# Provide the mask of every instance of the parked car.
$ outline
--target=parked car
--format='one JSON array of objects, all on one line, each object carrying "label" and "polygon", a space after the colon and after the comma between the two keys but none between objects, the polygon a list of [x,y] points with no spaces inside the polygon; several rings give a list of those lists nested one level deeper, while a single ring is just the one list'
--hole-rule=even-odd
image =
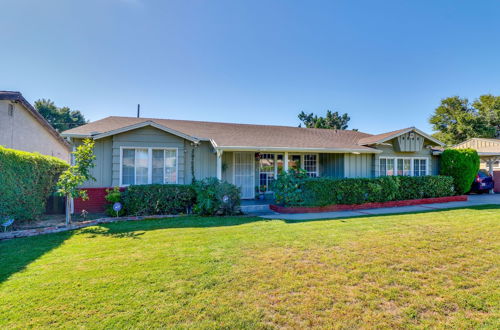
[{"label": "parked car", "polygon": [[479,171],[473,183],[472,182],[471,192],[481,193],[489,191],[489,190],[494,188],[494,182],[493,178],[489,173],[488,171],[484,170],[479,170]]}]

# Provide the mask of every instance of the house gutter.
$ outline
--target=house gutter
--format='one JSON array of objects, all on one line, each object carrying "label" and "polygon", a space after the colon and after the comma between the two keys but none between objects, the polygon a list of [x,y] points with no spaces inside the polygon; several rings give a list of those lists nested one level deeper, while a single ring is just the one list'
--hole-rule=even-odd
[{"label": "house gutter", "polygon": [[381,150],[374,149],[370,150],[364,149],[335,148],[305,148],[283,147],[268,147],[246,146],[224,146],[218,147],[215,141],[211,141],[213,146],[216,151],[248,151],[267,152],[265,151],[274,152],[306,152],[329,153],[337,153],[374,154],[382,153]]}]

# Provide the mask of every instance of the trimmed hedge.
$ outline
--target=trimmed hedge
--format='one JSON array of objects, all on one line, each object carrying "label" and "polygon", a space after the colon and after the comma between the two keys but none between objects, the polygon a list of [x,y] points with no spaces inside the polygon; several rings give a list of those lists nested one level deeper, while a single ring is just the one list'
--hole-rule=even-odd
[{"label": "trimmed hedge", "polygon": [[192,185],[168,184],[169,185],[157,184],[149,185],[134,185],[130,186],[121,194],[126,214],[133,215],[152,215],[173,214],[188,213],[196,201],[196,194]]},{"label": "trimmed hedge", "polygon": [[470,149],[445,149],[441,156],[440,165],[440,174],[453,177],[457,194],[464,194],[470,191],[473,182],[479,170],[480,164],[480,158],[476,150]]},{"label": "trimmed hedge", "polygon": [[38,218],[45,212],[45,205],[49,195],[55,191],[57,181],[61,173],[68,168],[68,164],[58,158],[6,148],[0,146],[0,217],[10,216],[17,220],[33,220]]},{"label": "trimmed hedge", "polygon": [[200,215],[235,215],[241,213],[240,206],[240,189],[234,185],[217,179],[218,178],[207,178],[200,181],[195,181],[194,186],[197,197],[196,203],[194,207],[194,212]]},{"label": "trimmed hedge", "polygon": [[112,205],[116,202],[120,202],[124,205],[118,215],[159,215],[189,213],[192,211],[197,214],[202,215],[233,215],[241,213],[240,206],[240,190],[234,185],[221,181],[216,178],[207,178],[190,185],[170,184],[132,185],[124,189],[124,191],[117,187],[107,190],[107,194],[105,198],[109,203],[106,207],[106,213],[111,216],[115,216],[116,212],[112,210]]},{"label": "trimmed hedge", "polygon": [[[338,204],[359,204],[371,202],[382,202],[415,199],[441,197],[454,195],[453,178],[445,176],[424,176],[420,177],[400,176],[387,176],[376,178],[353,178],[345,179],[323,178],[309,178],[305,179],[299,184],[294,180],[295,189],[294,198],[287,198],[288,202],[277,198],[278,203],[285,206],[324,206]],[[275,194],[278,196],[284,195],[279,191]],[[287,196],[290,196],[291,192],[287,190]]]}]

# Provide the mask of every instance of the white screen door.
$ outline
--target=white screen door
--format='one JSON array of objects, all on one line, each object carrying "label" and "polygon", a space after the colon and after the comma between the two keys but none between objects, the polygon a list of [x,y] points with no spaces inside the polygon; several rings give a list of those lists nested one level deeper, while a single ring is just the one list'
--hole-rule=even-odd
[{"label": "white screen door", "polygon": [[246,199],[250,199],[255,197],[255,180],[254,175],[255,167],[254,153],[250,152],[234,152],[234,184],[241,189],[241,198]]}]

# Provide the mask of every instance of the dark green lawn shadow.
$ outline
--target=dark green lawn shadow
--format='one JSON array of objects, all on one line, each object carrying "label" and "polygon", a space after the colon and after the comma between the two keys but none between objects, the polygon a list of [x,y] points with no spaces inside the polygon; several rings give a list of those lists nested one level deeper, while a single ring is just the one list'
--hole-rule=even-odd
[{"label": "dark green lawn shadow", "polygon": [[[289,224],[308,222],[319,221],[334,221],[347,222],[351,220],[362,218],[374,218],[391,216],[408,215],[413,215],[427,213],[432,213],[450,211],[458,210],[462,209],[481,210],[493,210],[500,209],[500,204],[486,204],[484,205],[478,205],[470,206],[462,207],[464,206],[442,209],[437,208],[433,209],[410,212],[384,213],[386,214],[362,214],[354,216],[331,218],[319,218],[315,219],[293,220],[281,220]],[[279,217],[276,219],[279,220]]]},{"label": "dark green lawn shadow", "polygon": [[6,240],[0,241],[0,284],[7,280],[11,276],[16,273],[23,271],[28,265],[47,253],[61,245],[62,243],[73,235],[73,231],[69,231],[59,233]]},{"label": "dark green lawn shadow", "polygon": [[163,229],[196,228],[225,227],[242,225],[255,222],[265,222],[270,220],[252,216],[231,216],[211,217],[189,216],[187,217],[177,217],[158,219],[148,219],[136,221],[127,221],[103,224],[81,229],[76,232],[77,235],[88,235],[88,237],[105,236],[116,238],[127,238],[138,239],[147,231]]}]

